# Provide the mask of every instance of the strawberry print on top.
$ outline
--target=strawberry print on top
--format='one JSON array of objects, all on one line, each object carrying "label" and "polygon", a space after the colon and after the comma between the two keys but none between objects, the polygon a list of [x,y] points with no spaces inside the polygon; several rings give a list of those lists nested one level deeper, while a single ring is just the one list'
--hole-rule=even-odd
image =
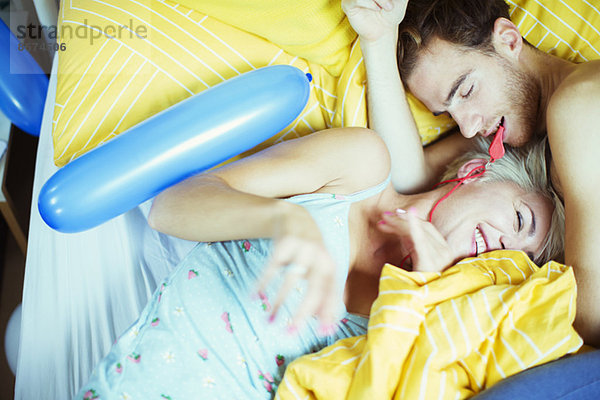
[{"label": "strawberry print on top", "polygon": [[277,366],[280,366],[284,364],[285,362],[285,357],[283,355],[279,354],[276,357],[276,362]]},{"label": "strawberry print on top", "polygon": [[267,297],[263,292],[259,292],[258,295],[261,301],[261,306],[264,311],[269,312],[270,312],[272,307],[271,306]]},{"label": "strawberry print on top", "polygon": [[225,323],[225,328],[229,333],[233,333],[232,324],[231,326],[230,316],[228,312],[224,312],[221,316],[221,318]]},{"label": "strawberry print on top", "polygon": [[166,285],[164,282],[161,286],[159,291],[158,302],[160,302],[162,297],[163,292],[166,287]]},{"label": "strawberry print on top", "polygon": [[197,353],[200,357],[201,359],[206,360],[208,359],[208,349],[204,348],[197,351]]},{"label": "strawberry print on top", "polygon": [[127,360],[128,359],[132,362],[137,364],[140,363],[141,359],[141,355],[134,352],[127,356]]},{"label": "strawberry print on top", "polygon": [[268,392],[271,393],[273,392],[273,386],[274,380],[271,374],[267,372],[264,373],[260,371],[258,371],[259,379],[263,381],[263,385]]},{"label": "strawberry print on top", "polygon": [[84,393],[83,400],[91,400],[98,399],[99,397],[95,390],[93,389],[91,389]]},{"label": "strawberry print on top", "polygon": [[242,247],[245,252],[247,252],[251,249],[252,245],[248,240],[246,240],[242,243]]}]

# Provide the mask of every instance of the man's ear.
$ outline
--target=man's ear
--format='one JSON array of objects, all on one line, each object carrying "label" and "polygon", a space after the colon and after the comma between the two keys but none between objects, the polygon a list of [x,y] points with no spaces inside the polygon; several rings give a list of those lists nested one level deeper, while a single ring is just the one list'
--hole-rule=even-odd
[{"label": "man's ear", "polygon": [[[457,174],[457,178],[461,179],[465,177],[475,170],[483,167],[487,164],[488,160],[480,158],[476,158],[468,161],[463,164],[458,170]],[[477,178],[470,178],[463,181],[464,184],[472,182],[477,180]]]},{"label": "man's ear", "polygon": [[502,17],[495,20],[492,36],[492,42],[497,52],[506,57],[511,58],[517,61],[523,47],[523,38],[516,25],[511,21]]}]

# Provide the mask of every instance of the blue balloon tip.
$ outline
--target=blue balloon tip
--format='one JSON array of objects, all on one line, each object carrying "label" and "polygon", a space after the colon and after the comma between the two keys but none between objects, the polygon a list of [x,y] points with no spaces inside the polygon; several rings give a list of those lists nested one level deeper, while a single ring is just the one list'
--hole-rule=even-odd
[{"label": "blue balloon tip", "polygon": [[312,76],[310,73],[306,73],[306,76],[309,82],[312,82],[313,77]]}]

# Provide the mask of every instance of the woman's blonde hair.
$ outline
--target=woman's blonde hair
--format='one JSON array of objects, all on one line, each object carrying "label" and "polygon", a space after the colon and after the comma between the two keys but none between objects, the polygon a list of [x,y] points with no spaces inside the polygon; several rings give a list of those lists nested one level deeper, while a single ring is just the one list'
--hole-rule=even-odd
[{"label": "woman's blonde hair", "polygon": [[[550,227],[544,242],[542,252],[534,261],[540,265],[551,260],[563,262],[564,254],[565,220],[564,206],[560,198],[552,186],[549,175],[549,169],[550,155],[547,140],[544,139],[516,149],[505,144],[506,153],[502,158],[488,165],[484,174],[479,178],[479,182],[507,182],[515,184],[528,192],[538,193],[547,198],[554,208],[552,215]],[[468,161],[479,158],[489,159],[488,149],[490,140],[478,137],[475,141],[475,149],[458,158],[449,165],[442,179],[443,180],[455,178],[461,166]]]}]

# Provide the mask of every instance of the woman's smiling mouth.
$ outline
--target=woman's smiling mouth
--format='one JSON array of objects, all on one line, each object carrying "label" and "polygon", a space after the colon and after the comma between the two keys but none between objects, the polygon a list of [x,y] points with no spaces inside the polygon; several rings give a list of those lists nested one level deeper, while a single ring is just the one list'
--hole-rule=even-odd
[{"label": "woman's smiling mouth", "polygon": [[481,231],[479,227],[476,227],[474,232],[475,256],[486,252],[487,250],[487,245],[482,232]]}]

